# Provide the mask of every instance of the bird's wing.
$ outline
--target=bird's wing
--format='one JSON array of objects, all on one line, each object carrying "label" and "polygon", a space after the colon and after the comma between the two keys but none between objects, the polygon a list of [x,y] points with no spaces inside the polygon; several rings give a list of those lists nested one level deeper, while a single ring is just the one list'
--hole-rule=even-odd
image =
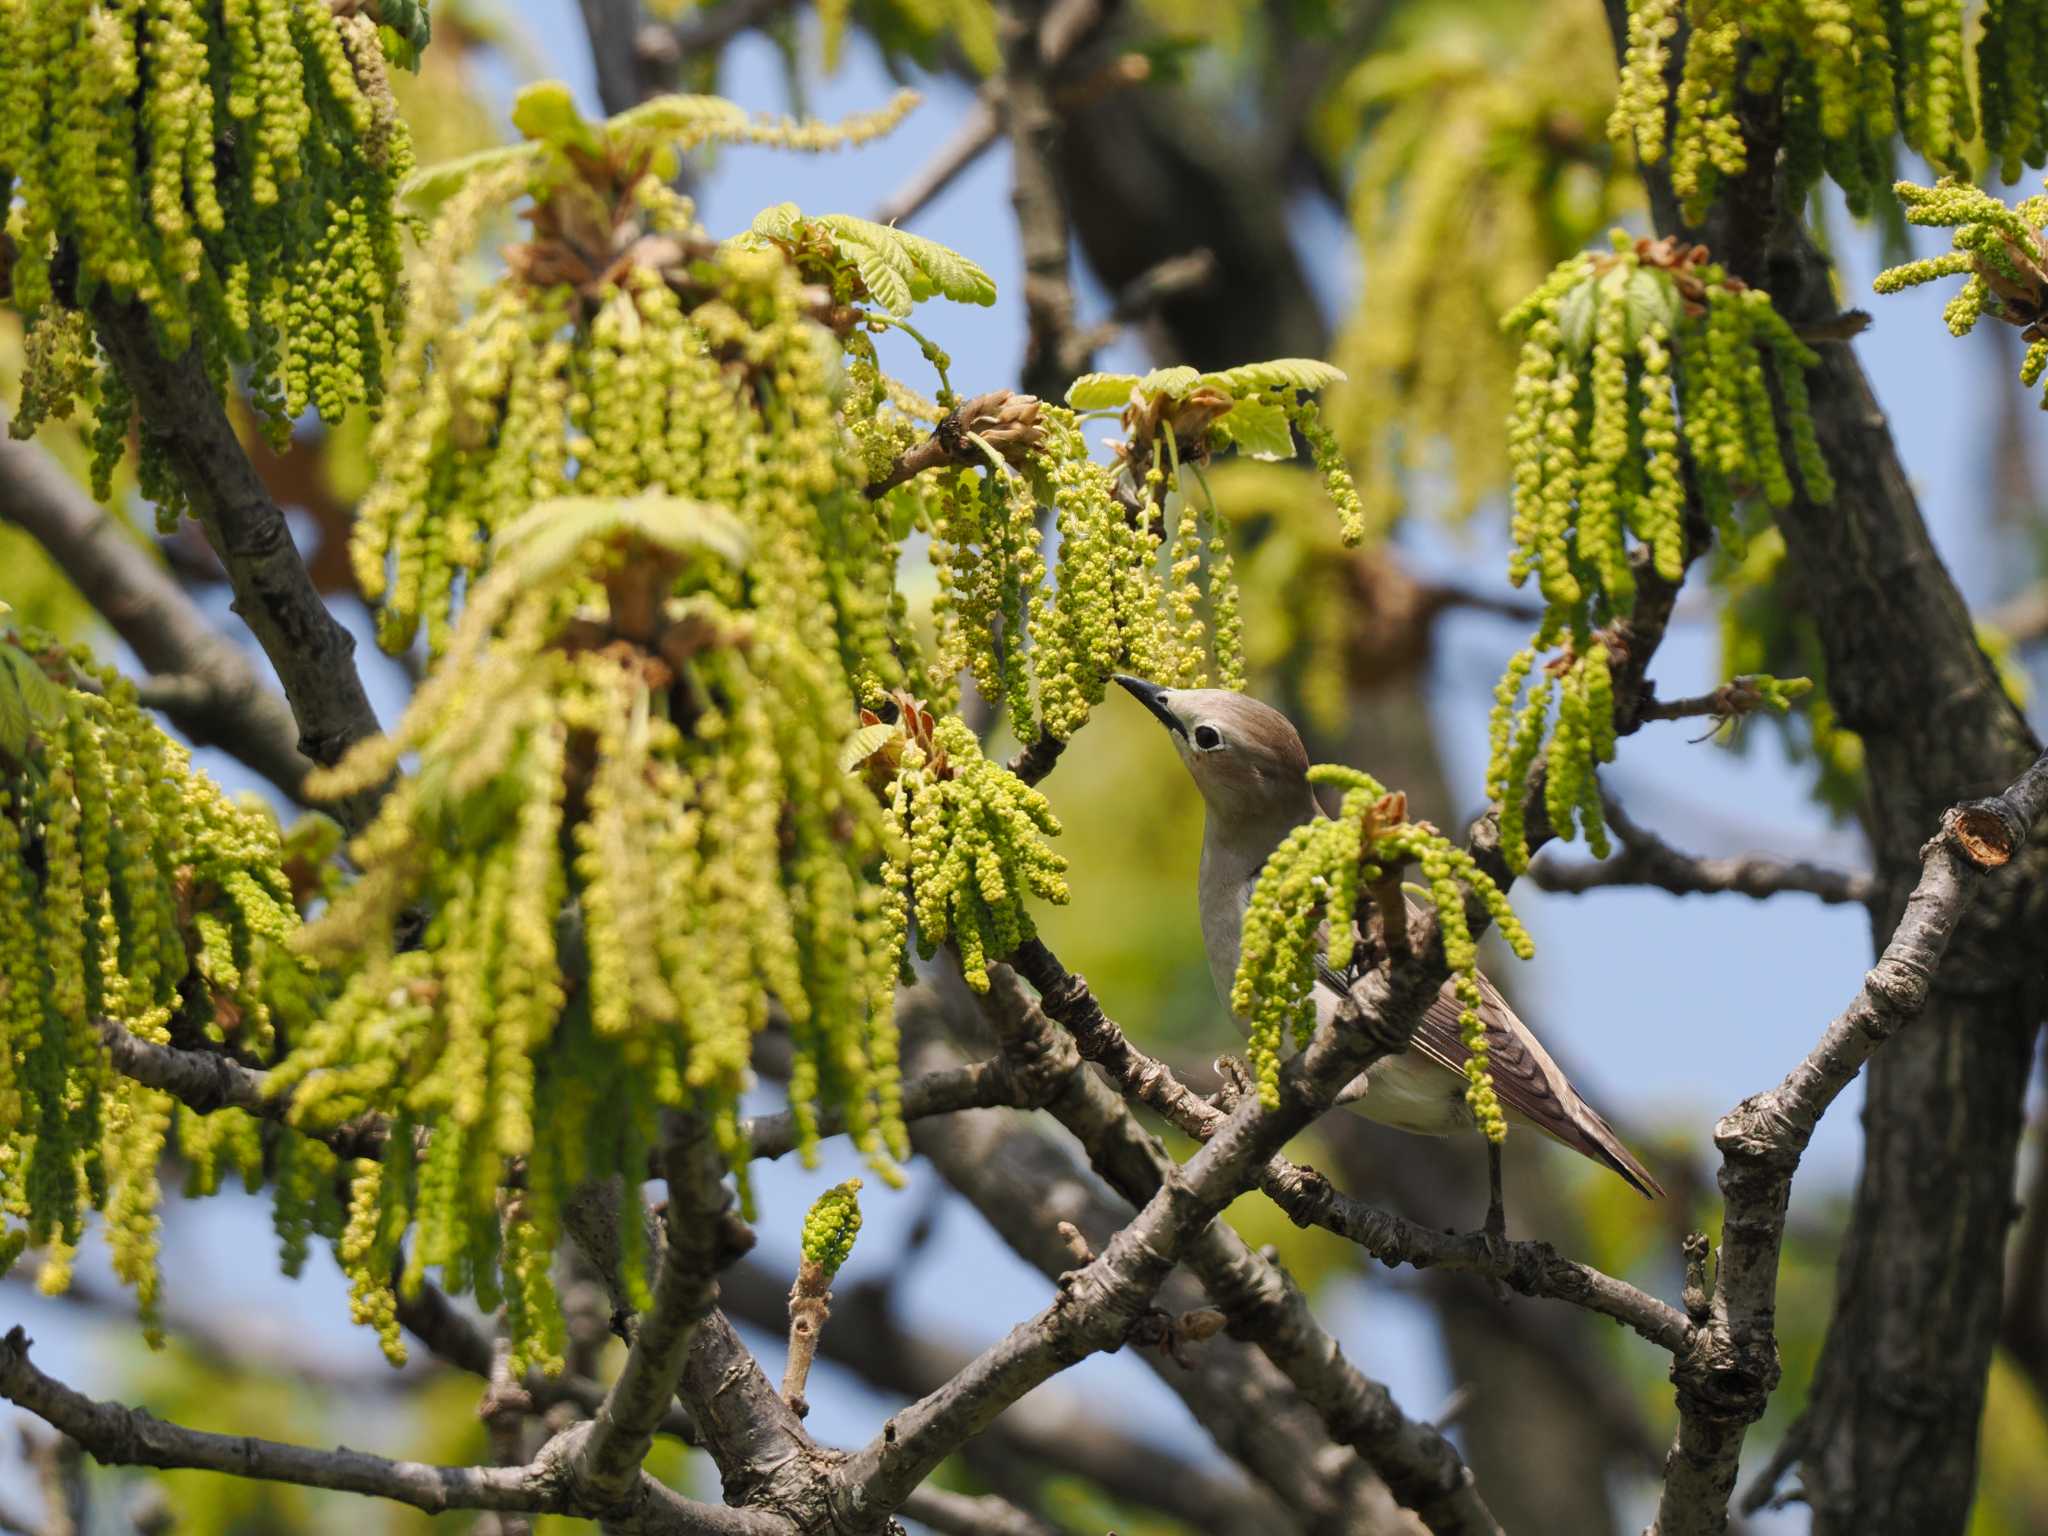
[{"label": "bird's wing", "polygon": [[[1482,998],[1480,1014],[1486,1033],[1489,1070],[1501,1105],[1572,1150],[1610,1168],[1646,1196],[1661,1196],[1666,1192],[1644,1165],[1631,1153],[1603,1117],[1582,1099],[1565,1075],[1484,974],[1477,976]],[[1412,1049],[1462,1080],[1469,1055],[1459,1024],[1462,1005],[1448,982],[1430,1005],[1414,1033]],[[1319,981],[1344,995],[1352,979],[1335,972],[1318,959]]]}]

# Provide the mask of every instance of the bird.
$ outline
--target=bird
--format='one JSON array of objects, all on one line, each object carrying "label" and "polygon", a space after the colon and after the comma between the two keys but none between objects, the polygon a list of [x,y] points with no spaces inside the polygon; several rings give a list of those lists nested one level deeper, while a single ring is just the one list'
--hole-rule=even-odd
[{"label": "bird", "polygon": [[[1266,859],[1295,828],[1324,814],[1308,781],[1308,756],[1299,733],[1283,713],[1241,692],[1211,688],[1175,689],[1122,673],[1113,678],[1164,726],[1205,803],[1205,826],[1199,866],[1199,907],[1204,946],[1216,988],[1228,1010],[1246,907]],[[1506,1120],[1538,1130],[1571,1150],[1611,1170],[1648,1198],[1666,1193],[1599,1112],[1593,1109],[1484,974],[1478,976],[1491,1075]],[[1402,1131],[1439,1137],[1478,1128],[1466,1102],[1465,1050],[1459,1025],[1461,1004],[1448,981],[1420,1021],[1408,1050],[1381,1059],[1340,1093],[1337,1102]],[[1492,1238],[1505,1238],[1499,1145],[1489,1141],[1489,1206],[1483,1230]],[[1349,982],[1320,961],[1314,997],[1319,1022],[1328,1022]]]}]

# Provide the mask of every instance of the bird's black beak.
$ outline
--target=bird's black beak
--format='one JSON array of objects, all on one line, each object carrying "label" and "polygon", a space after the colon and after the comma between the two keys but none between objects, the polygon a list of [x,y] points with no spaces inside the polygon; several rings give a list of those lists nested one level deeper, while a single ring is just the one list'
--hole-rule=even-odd
[{"label": "bird's black beak", "polygon": [[1188,734],[1183,723],[1166,705],[1165,698],[1169,690],[1147,680],[1124,674],[1114,674],[1114,681],[1124,688],[1170,730],[1184,737]]}]

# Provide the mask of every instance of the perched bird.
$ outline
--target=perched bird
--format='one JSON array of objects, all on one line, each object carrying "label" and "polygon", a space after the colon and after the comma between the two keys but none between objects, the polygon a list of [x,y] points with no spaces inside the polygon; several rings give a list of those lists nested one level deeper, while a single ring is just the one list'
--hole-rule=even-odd
[{"label": "perched bird", "polygon": [[[1199,876],[1199,907],[1205,948],[1216,987],[1227,1008],[1238,961],[1243,915],[1265,860],[1294,828],[1323,814],[1307,780],[1308,758],[1299,734],[1283,714],[1245,694],[1219,689],[1174,689],[1120,674],[1115,679],[1164,725],[1206,804]],[[1570,1149],[1613,1170],[1648,1197],[1665,1192],[1599,1113],[1586,1103],[1534,1035],[1483,975],[1479,977],[1490,1070],[1507,1121],[1532,1126]],[[1344,1090],[1337,1101],[1403,1131],[1436,1136],[1476,1129],[1466,1101],[1459,1003],[1448,982],[1416,1029],[1409,1051],[1380,1060]],[[1319,1020],[1327,1021],[1339,1004],[1347,982],[1320,962],[1315,1001]],[[1497,1236],[1504,1231],[1498,1147],[1489,1142],[1490,1200],[1486,1229]]]}]

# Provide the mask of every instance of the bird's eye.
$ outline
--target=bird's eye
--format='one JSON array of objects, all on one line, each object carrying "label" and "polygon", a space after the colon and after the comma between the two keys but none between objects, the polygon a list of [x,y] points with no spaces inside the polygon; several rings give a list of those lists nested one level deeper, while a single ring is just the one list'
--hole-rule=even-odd
[{"label": "bird's eye", "polygon": [[1220,733],[1212,726],[1205,724],[1196,727],[1193,734],[1193,741],[1197,748],[1204,750],[1213,750],[1221,746],[1222,740]]}]

